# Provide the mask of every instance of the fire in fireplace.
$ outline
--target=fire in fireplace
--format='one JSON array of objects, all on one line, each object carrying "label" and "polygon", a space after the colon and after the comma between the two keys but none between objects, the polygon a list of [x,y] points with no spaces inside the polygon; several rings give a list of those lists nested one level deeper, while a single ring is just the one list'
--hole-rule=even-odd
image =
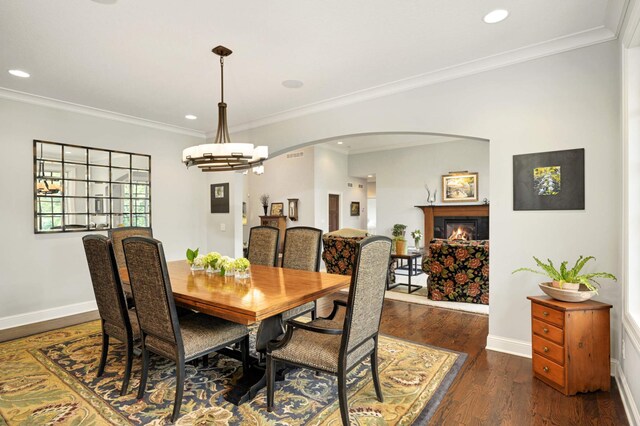
[{"label": "fire in fireplace", "polygon": [[475,240],[477,232],[477,225],[475,221],[452,221],[450,222],[446,221],[445,226],[445,234],[449,240]]}]

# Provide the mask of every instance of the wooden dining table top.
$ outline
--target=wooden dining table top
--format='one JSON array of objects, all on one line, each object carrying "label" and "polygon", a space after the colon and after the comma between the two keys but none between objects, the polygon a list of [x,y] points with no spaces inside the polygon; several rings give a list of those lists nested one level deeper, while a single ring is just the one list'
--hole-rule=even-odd
[{"label": "wooden dining table top", "polygon": [[[258,265],[251,265],[251,275],[249,279],[237,280],[232,276],[226,277],[201,271],[192,271],[186,261],[172,261],[167,263],[168,271],[174,298],[176,304],[231,321],[248,325],[312,301],[349,286],[351,277],[349,276]],[[127,268],[120,268],[119,273],[125,290],[130,289]]]}]

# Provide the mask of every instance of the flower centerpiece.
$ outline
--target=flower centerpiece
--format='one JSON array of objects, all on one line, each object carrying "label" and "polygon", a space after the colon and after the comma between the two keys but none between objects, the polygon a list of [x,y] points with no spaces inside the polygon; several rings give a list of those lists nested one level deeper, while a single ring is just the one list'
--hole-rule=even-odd
[{"label": "flower centerpiece", "polygon": [[250,263],[248,259],[242,257],[237,259],[233,263],[233,267],[235,271],[235,278],[240,279],[244,279],[249,278],[250,274]]},{"label": "flower centerpiece", "polygon": [[234,274],[234,259],[230,257],[226,256],[221,256],[221,257],[218,261],[218,266],[220,270],[220,275],[223,276],[233,276]]},{"label": "flower centerpiece", "polygon": [[410,233],[414,240],[416,250],[417,249],[419,249],[420,245],[420,241],[422,238],[422,234],[419,228],[415,230]]},{"label": "flower centerpiece", "polygon": [[193,271],[205,269],[202,262],[202,259],[199,259],[199,247],[194,250],[188,248],[186,252],[186,256],[187,262],[191,267],[192,272]]},{"label": "flower centerpiece", "polygon": [[211,252],[206,255],[205,256],[205,261],[207,269],[207,273],[208,272],[212,273],[219,272],[219,266],[218,264],[221,258],[222,257],[220,253],[216,252]]}]

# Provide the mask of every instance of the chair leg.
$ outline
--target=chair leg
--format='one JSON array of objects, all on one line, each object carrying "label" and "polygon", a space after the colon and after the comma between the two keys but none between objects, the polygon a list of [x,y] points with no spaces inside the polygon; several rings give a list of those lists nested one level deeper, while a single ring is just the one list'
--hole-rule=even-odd
[{"label": "chair leg", "polygon": [[184,385],[184,380],[185,370],[184,361],[180,361],[176,363],[176,388],[175,397],[174,408],[171,420],[173,424],[177,419],[179,417],[180,409],[183,397]]},{"label": "chair leg", "polygon": [[317,319],[317,301],[314,301],[314,308],[312,312],[311,310],[311,319],[313,320]]},{"label": "chair leg", "polygon": [[142,353],[143,363],[141,376],[139,388],[137,396],[138,399],[142,399],[144,395],[148,373],[149,361],[149,351],[145,348],[143,343]]},{"label": "chair leg", "polygon": [[128,339],[126,343],[126,366],[122,385],[121,392],[121,396],[124,396],[127,392],[131,373],[133,357],[133,343],[132,339]]},{"label": "chair leg", "polygon": [[249,352],[250,342],[249,337],[248,335],[243,338],[243,339],[240,344],[242,364],[243,366],[243,374],[246,374],[250,368],[249,363]]},{"label": "chair leg", "polygon": [[274,362],[270,354],[267,354],[266,359],[266,369],[267,393],[267,411],[270,412],[273,410],[274,397],[275,377],[275,367]]},{"label": "chair leg", "polygon": [[201,357],[202,360],[203,368],[208,368],[208,354]]},{"label": "chair leg", "polygon": [[109,335],[104,332],[104,330],[103,329],[102,335],[103,339],[102,340],[102,350],[101,357],[98,369],[97,376],[100,377],[103,375],[106,362],[109,344]]},{"label": "chair leg", "polygon": [[377,347],[377,341],[376,346],[373,351],[371,355],[371,365],[373,380],[377,398],[380,403],[384,402],[384,398],[383,396],[379,378],[378,370]]},{"label": "chair leg", "polygon": [[342,422],[344,426],[349,426],[349,412],[347,399],[346,380],[346,375],[343,371],[338,374],[338,389],[339,403]]}]

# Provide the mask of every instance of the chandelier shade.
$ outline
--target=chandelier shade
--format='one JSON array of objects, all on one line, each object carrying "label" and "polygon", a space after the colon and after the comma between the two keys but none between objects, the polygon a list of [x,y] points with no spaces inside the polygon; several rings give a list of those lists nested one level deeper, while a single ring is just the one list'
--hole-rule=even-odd
[{"label": "chandelier shade", "polygon": [[182,161],[187,167],[198,166],[203,172],[226,171],[241,171],[262,166],[263,161],[268,158],[268,146],[255,146],[250,143],[231,143],[229,135],[226,110],[227,105],[224,101],[224,58],[233,52],[224,46],[217,46],[211,51],[220,57],[221,77],[221,100],[218,104],[218,126],[214,142],[190,147],[183,150]]}]

